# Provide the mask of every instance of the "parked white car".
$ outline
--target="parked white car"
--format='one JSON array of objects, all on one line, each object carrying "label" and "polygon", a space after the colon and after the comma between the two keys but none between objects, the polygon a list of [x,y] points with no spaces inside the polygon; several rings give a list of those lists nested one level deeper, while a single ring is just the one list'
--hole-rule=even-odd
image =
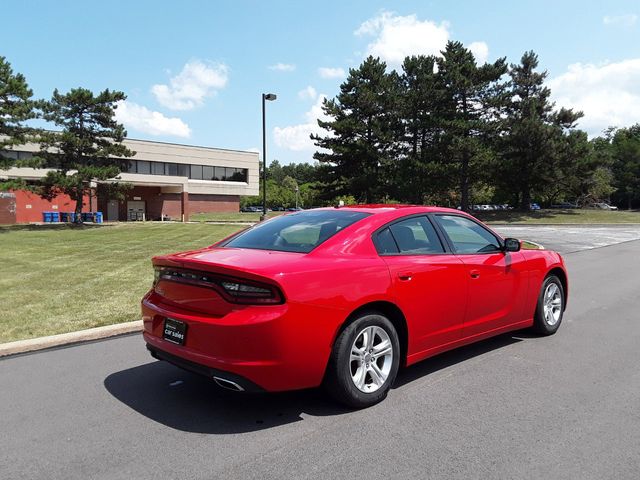
[{"label": "parked white car", "polygon": [[595,203],[593,206],[594,208],[606,210],[618,210],[618,207],[610,205],[606,203],[602,202],[598,203]]}]

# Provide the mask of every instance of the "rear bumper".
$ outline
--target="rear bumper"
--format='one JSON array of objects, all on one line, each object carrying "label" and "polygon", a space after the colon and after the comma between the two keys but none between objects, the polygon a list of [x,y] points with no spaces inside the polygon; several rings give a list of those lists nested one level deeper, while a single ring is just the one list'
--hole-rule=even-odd
[{"label": "rear bumper", "polygon": [[258,393],[265,390],[244,377],[228,372],[212,368],[205,365],[199,364],[171,354],[155,347],[147,343],[147,348],[154,359],[166,361],[185,370],[201,375],[214,380],[232,382],[241,388],[237,390],[252,393]]},{"label": "rear bumper", "polygon": [[[344,318],[344,312],[334,309],[291,303],[269,306],[242,306],[219,318],[164,304],[161,298],[151,293],[142,300],[142,314],[144,326],[143,336],[148,348],[155,357],[167,361],[185,369],[211,377],[216,376],[233,381],[248,391],[284,391],[315,387],[321,384],[336,332]],[[163,340],[164,321],[167,317],[187,323],[186,339],[184,346]]]}]

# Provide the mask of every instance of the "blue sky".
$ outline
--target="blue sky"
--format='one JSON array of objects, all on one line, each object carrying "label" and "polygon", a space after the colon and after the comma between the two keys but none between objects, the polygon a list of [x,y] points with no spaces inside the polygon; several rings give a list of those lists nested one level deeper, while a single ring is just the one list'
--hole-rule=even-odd
[{"label": "blue sky", "polygon": [[461,41],[471,48],[479,59],[504,57],[516,63],[524,51],[531,49],[540,55],[541,66],[549,71],[549,83],[557,103],[585,111],[581,126],[594,136],[610,125],[623,126],[640,121],[640,4],[636,1],[393,1],[208,1],[21,1],[5,3],[0,51],[28,81],[37,98],[49,97],[55,87],[63,91],[80,86],[96,91],[106,88],[122,90],[129,96],[118,115],[133,138],[248,150],[261,148],[261,92],[276,92],[279,100],[268,103],[268,161],[277,158],[283,163],[311,161],[314,149],[308,137],[319,115],[322,96],[334,97],[345,74],[370,52],[385,58],[392,68],[405,54],[437,53],[448,39]]}]

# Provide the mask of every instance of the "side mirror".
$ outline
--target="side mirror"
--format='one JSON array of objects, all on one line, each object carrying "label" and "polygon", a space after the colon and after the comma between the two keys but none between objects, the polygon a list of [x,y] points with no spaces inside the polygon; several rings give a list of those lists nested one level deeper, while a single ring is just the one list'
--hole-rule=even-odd
[{"label": "side mirror", "polygon": [[512,238],[506,238],[504,241],[504,251],[507,252],[516,252],[520,251],[521,247],[521,243],[518,239]]}]

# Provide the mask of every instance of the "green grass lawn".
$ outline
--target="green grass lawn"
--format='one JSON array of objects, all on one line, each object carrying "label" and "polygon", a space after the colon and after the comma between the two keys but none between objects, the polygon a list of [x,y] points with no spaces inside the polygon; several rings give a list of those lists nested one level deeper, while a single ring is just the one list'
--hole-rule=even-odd
[{"label": "green grass lawn", "polygon": [[153,275],[150,258],[155,255],[207,246],[243,227],[234,225],[183,224],[153,222],[78,227],[58,226],[0,226],[0,343],[16,340],[67,332],[116,323],[140,319],[140,299],[151,286]]},{"label": "green grass lawn", "polygon": [[[237,225],[187,224],[151,222],[78,227],[66,226],[0,226],[0,343],[21,339],[66,332],[139,319],[139,300],[150,287],[153,276],[149,259],[155,255],[206,246],[244,227]],[[526,213],[500,211],[479,213],[478,217],[491,223],[525,224],[548,223],[571,224],[614,223],[640,223],[640,212],[585,210],[544,210]],[[207,220],[220,221],[258,221],[259,214],[240,213],[236,214],[207,214]]]},{"label": "green grass lawn", "polygon": [[[246,212],[228,213],[198,213],[190,215],[190,220],[196,222],[258,222],[262,213]],[[283,214],[285,212],[267,212],[267,218]]]},{"label": "green grass lawn", "polygon": [[[566,210],[556,210],[552,209],[528,212],[506,211],[474,212],[476,217],[488,223],[533,224],[539,223],[572,224],[618,223],[640,223],[640,211],[611,211],[586,209]],[[260,213],[201,213],[191,215],[191,221],[206,222],[259,222]],[[268,212],[269,217],[282,214],[282,212]]]},{"label": "green grass lawn", "polygon": [[543,210],[527,212],[505,211],[473,212],[476,217],[488,223],[501,224],[546,224],[613,224],[640,223],[640,211],[614,211],[583,209],[569,210],[559,210],[551,209],[549,210]]}]

